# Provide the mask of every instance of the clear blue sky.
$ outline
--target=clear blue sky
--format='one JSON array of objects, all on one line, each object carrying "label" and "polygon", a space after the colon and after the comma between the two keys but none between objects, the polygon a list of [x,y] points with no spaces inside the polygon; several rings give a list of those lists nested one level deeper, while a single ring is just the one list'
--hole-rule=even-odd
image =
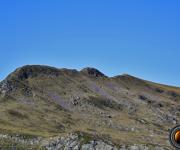
[{"label": "clear blue sky", "polygon": [[49,65],[61,68],[63,67],[80,69],[86,66],[89,66],[97,68],[106,74],[110,76],[126,73],[145,79],[166,84],[180,86],[180,0],[0,0],[0,80],[4,79],[6,76],[16,68],[28,64],[40,64]]}]

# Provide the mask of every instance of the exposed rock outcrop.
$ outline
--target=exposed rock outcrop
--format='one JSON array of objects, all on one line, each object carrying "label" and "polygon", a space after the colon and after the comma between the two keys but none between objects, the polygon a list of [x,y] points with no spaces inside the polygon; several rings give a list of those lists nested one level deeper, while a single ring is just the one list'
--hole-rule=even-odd
[{"label": "exposed rock outcrop", "polygon": [[106,77],[103,73],[98,70],[94,68],[87,67],[87,68],[82,69],[81,72],[87,75],[95,77]]},{"label": "exposed rock outcrop", "polygon": [[48,143],[44,144],[44,147],[48,150],[153,150],[168,150],[168,148],[164,148],[160,146],[156,145],[149,145],[149,146],[141,144],[127,145],[124,144],[118,145],[113,144],[111,141],[105,141],[98,139],[88,139],[87,141],[86,137],[80,137],[76,134],[69,134],[68,136],[64,137],[57,138]]}]

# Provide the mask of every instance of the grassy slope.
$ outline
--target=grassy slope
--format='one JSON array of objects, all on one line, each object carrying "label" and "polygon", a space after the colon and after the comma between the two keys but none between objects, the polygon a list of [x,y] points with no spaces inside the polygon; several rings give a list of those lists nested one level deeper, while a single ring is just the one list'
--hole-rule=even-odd
[{"label": "grassy slope", "polygon": [[[44,69],[35,68],[35,70],[30,69],[31,75],[30,77],[24,79],[22,75],[26,70],[18,69],[7,78],[18,88],[16,90],[9,93],[5,97],[1,96],[0,101],[0,127],[1,133],[17,134],[21,134],[29,136],[36,136],[49,137],[70,132],[81,131],[92,134],[98,134],[99,136],[111,138],[118,143],[158,143],[162,145],[168,144],[163,140],[167,140],[167,129],[171,127],[171,125],[166,123],[156,123],[157,116],[151,107],[157,107],[138,100],[138,94],[152,95],[151,99],[159,102],[163,102],[164,107],[159,109],[166,112],[170,110],[172,104],[178,104],[173,99],[179,100],[180,89],[179,88],[162,85],[138,79],[128,75],[111,78],[103,77],[98,78],[89,76],[83,72],[79,73],[73,70],[59,70],[45,67]],[[72,100],[76,97],[80,97],[80,104],[77,106],[72,105]],[[153,140],[150,136],[151,132],[153,135]],[[137,111],[133,110],[137,105]],[[173,98],[172,92],[176,94]],[[133,127],[136,131],[131,131]]]}]

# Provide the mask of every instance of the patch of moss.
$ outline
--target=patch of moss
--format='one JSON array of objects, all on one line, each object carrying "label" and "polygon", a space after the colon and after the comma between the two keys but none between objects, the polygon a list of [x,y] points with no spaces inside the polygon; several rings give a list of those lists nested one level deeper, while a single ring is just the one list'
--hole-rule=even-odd
[{"label": "patch of moss", "polygon": [[86,144],[93,140],[93,136],[89,134],[84,132],[77,131],[74,133],[78,134],[80,141],[80,143],[81,145]]}]

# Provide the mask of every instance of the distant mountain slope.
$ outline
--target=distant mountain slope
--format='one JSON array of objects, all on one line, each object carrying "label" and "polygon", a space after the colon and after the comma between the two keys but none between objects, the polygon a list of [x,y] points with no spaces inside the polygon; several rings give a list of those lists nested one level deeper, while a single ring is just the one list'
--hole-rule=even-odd
[{"label": "distant mountain slope", "polygon": [[148,149],[158,146],[163,149],[171,149],[168,139],[168,130],[180,122],[180,88],[163,85],[144,80],[128,75],[123,75],[112,77],[108,77],[96,69],[94,68],[85,68],[80,71],[65,69],[58,69],[53,67],[36,65],[29,65],[17,69],[13,72],[4,80],[0,84],[0,128],[1,134],[16,135],[16,134],[24,136],[37,137],[48,139],[55,136],[64,136],[68,133],[84,133],[92,138],[98,138],[102,140],[110,141],[119,147],[125,145],[125,147],[129,145],[146,145]]}]

